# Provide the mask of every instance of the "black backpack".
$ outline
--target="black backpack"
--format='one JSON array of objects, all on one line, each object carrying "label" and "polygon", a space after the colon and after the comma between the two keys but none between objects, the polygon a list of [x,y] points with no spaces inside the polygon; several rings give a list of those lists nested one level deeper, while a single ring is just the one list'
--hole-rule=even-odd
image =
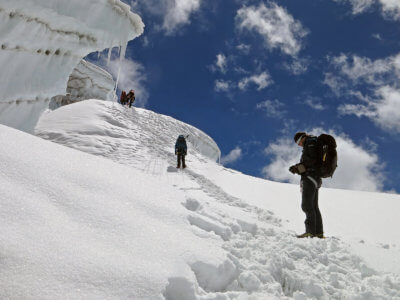
[{"label": "black backpack", "polygon": [[179,151],[177,152],[182,152],[186,153],[187,149],[186,140],[184,136],[182,135],[180,135],[177,140],[176,142],[175,149]]},{"label": "black backpack", "polygon": [[337,145],[335,140],[333,136],[326,134],[321,134],[317,139],[317,144],[319,148],[320,154],[320,164],[319,173],[322,178],[332,177],[337,167],[337,153],[336,149]]}]

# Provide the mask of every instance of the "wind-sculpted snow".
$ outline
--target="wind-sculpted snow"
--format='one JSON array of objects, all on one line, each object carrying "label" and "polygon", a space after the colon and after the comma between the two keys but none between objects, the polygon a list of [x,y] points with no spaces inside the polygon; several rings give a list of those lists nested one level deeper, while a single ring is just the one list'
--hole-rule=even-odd
[{"label": "wind-sculpted snow", "polygon": [[46,108],[51,97],[65,94],[69,76],[84,56],[92,52],[122,45],[121,56],[125,55],[126,43],[143,33],[144,26],[139,16],[130,12],[130,7],[117,0],[50,0],[0,0],[0,63],[2,67],[0,73],[0,122],[31,132],[42,111]]},{"label": "wind-sculpted snow", "polygon": [[[214,144],[204,133],[171,118],[140,109],[123,107],[112,103],[90,100],[63,107],[42,117],[35,131],[39,136],[85,152],[105,157],[135,170],[141,178],[127,178],[125,174],[118,176],[122,182],[153,199],[153,204],[160,202],[172,205],[171,209],[179,211],[177,218],[185,218],[184,232],[188,231],[210,247],[201,257],[189,247],[190,241],[178,232],[170,242],[170,247],[187,245],[189,249],[178,257],[175,262],[181,262],[189,269],[165,274],[163,288],[158,290],[151,285],[140,285],[133,279],[132,286],[148,291],[149,299],[187,300],[216,299],[400,299],[400,271],[396,274],[375,269],[367,261],[377,261],[376,255],[380,253],[376,248],[362,248],[372,251],[363,257],[354,252],[354,247],[339,237],[329,237],[325,239],[297,239],[290,228],[297,217],[290,214],[294,210],[304,217],[300,209],[298,186],[276,183],[250,177],[222,167],[203,155],[201,149],[193,149],[195,144],[207,140],[210,145]],[[334,199],[339,197],[365,200],[372,213],[377,211],[374,205],[367,199],[369,194],[324,189],[321,193],[321,205],[323,216],[331,216],[325,208],[325,202],[342,205]],[[177,134],[190,134],[189,151],[186,170],[176,170],[173,148]],[[399,206],[399,196],[372,194],[377,207],[387,203],[395,212]],[[153,196],[153,191],[142,185],[143,178],[155,180],[154,188],[173,188],[179,196],[174,196],[171,192],[163,197]],[[398,239],[394,239],[388,249],[380,247],[391,264],[399,260]],[[392,223],[391,216],[386,212],[386,217],[380,215],[374,217],[396,229],[398,223]],[[347,226],[354,228],[357,220],[348,221],[347,215],[338,215],[335,220],[346,220]],[[157,208],[151,211],[163,221],[163,211]],[[350,199],[345,199],[347,205],[344,212],[350,213],[352,205]],[[364,224],[360,237],[370,230],[369,224]],[[153,252],[153,259],[164,261],[165,257]],[[361,247],[369,242],[357,240]],[[197,143],[193,139],[197,136],[201,137]],[[176,208],[177,202],[184,212]],[[328,229],[331,222],[327,217]],[[211,157],[217,157],[218,150]],[[133,222],[130,226],[139,226]]]}]

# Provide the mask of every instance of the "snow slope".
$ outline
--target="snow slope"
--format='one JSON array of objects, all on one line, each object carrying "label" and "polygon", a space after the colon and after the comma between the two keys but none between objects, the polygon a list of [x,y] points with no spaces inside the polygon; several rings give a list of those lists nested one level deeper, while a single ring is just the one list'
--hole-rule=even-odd
[{"label": "snow slope", "polygon": [[69,76],[84,56],[92,52],[122,45],[121,55],[124,55],[127,42],[140,35],[143,31],[144,26],[139,16],[131,12],[129,6],[117,0],[50,0],[0,0],[0,64],[2,68],[0,75],[0,123],[31,132],[40,115],[48,105],[51,97],[65,93]]},{"label": "snow slope", "polygon": [[[39,295],[45,291],[51,296],[65,295],[67,285],[77,295],[94,295],[106,298],[187,299],[400,299],[399,240],[397,229],[400,221],[394,217],[400,207],[400,196],[329,189],[321,189],[321,208],[325,223],[325,230],[330,239],[294,239],[294,229],[302,233],[304,216],[300,210],[298,186],[271,182],[244,175],[216,164],[220,151],[212,140],[199,130],[171,118],[136,108],[129,109],[115,103],[90,100],[69,105],[43,115],[35,131],[39,136],[97,156],[92,156],[17,133],[20,144],[2,151],[1,162],[16,156],[9,166],[16,173],[30,173],[31,179],[10,178],[14,186],[25,185],[38,200],[45,203],[43,209],[13,210],[14,230],[24,246],[20,247],[9,240],[1,240],[1,249],[7,249],[10,271],[26,267],[28,271],[25,280],[32,285],[32,276],[39,279],[31,289]],[[173,145],[178,134],[190,133],[188,169],[176,171]],[[43,251],[24,253],[23,249],[30,249],[32,241],[27,238],[27,225],[33,231],[34,240],[53,240],[51,251],[58,254],[48,261]],[[25,219],[38,219],[37,214],[43,214],[40,219],[53,225],[39,230],[25,223]],[[121,250],[126,263],[112,271],[108,268],[118,259],[112,255]],[[9,293],[27,293],[28,288],[7,285]],[[27,158],[19,148],[30,148],[33,143],[35,151]],[[55,266],[48,272],[42,271],[36,261]],[[71,261],[65,251],[78,252],[77,262]],[[54,239],[53,226],[66,238]],[[19,201],[17,207],[26,207],[29,197]],[[46,173],[43,184],[36,173],[41,170]],[[8,199],[15,192],[7,187],[4,199]],[[138,258],[127,250],[140,247]],[[74,247],[87,249],[94,255],[86,255]],[[86,272],[87,265],[104,272]],[[96,259],[97,255],[104,255],[104,244],[108,246],[106,253],[111,255]],[[54,217],[49,208],[56,206],[59,214]],[[64,246],[65,239],[71,245],[79,245],[66,250]],[[12,135],[9,129],[2,128],[1,133]],[[6,220],[1,228],[8,228],[11,220]],[[10,274],[2,272],[0,276],[9,279]],[[9,179],[3,173],[0,183]],[[81,237],[80,227],[84,228],[85,237]],[[58,218],[67,223],[58,226]],[[129,280],[129,289],[121,279]],[[73,263],[71,268],[59,268]],[[57,282],[57,290],[50,282]],[[152,253],[140,253],[146,249]]]}]

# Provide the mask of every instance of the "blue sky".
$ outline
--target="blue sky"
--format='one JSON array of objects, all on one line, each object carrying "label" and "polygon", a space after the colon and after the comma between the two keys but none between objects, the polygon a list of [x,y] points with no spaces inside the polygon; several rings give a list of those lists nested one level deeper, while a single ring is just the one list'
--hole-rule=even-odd
[{"label": "blue sky", "polygon": [[[316,133],[331,132],[337,139],[339,146],[339,168],[333,179],[326,180],[323,185],[349,189],[394,192],[400,192],[400,168],[398,152],[400,125],[400,5],[388,0],[324,0],[302,1],[294,0],[272,1],[172,0],[144,0],[140,1],[126,1],[142,18],[146,26],[144,34],[128,44],[127,56],[123,62],[120,88],[134,88],[138,95],[138,105],[173,117],[193,125],[209,134],[221,148],[224,164],[247,174],[284,182],[297,182],[298,178],[287,171],[288,167],[298,159],[301,151],[293,142],[293,134],[299,130]],[[107,68],[115,75],[118,63],[116,57]]]}]

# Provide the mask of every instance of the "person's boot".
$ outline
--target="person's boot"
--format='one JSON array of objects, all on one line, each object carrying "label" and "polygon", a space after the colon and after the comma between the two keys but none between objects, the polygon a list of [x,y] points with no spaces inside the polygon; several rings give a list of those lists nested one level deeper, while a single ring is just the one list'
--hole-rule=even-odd
[{"label": "person's boot", "polygon": [[321,239],[324,239],[326,237],[322,234],[324,233],[319,233],[321,234],[315,234],[314,236]]},{"label": "person's boot", "polygon": [[314,236],[313,234],[309,233],[305,232],[307,233],[304,233],[300,235],[296,235],[297,238],[313,238]]}]

